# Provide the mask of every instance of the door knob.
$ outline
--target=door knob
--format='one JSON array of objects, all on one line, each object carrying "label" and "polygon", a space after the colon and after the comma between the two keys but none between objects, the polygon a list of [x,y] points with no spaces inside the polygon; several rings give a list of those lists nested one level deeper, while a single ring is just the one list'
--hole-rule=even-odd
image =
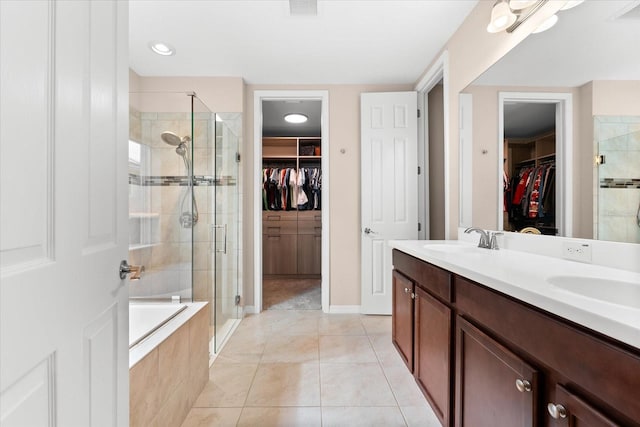
[{"label": "door knob", "polygon": [[119,271],[119,276],[121,280],[125,279],[127,274],[132,274],[129,280],[139,280],[142,274],[145,270],[144,266],[129,265],[126,260],[122,260],[120,264]]},{"label": "door knob", "polygon": [[547,407],[549,413],[554,419],[565,418],[567,417],[567,411],[565,407],[563,405],[559,404],[549,403]]},{"label": "door knob", "polygon": [[523,393],[526,392],[530,392],[532,389],[531,383],[527,380],[517,379],[516,382],[516,387],[518,391]]},{"label": "door knob", "polygon": [[374,231],[367,227],[367,228],[364,229],[364,233],[367,235],[372,234],[376,234],[378,233]]}]

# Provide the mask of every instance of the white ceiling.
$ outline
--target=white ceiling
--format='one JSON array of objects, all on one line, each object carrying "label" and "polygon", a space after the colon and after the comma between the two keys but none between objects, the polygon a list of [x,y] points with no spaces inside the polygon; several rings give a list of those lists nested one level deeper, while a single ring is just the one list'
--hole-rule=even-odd
[{"label": "white ceiling", "polygon": [[[249,84],[401,84],[415,82],[475,5],[478,0],[318,0],[316,16],[290,16],[288,0],[130,0],[130,67],[141,76],[240,76]],[[152,53],[147,44],[152,40],[164,41],[175,47],[177,52],[174,56],[164,57]]]}]

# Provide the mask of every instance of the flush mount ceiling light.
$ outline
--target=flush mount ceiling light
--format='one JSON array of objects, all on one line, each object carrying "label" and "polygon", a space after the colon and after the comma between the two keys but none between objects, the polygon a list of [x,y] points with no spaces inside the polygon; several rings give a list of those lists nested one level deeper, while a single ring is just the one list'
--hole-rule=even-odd
[{"label": "flush mount ceiling light", "polygon": [[510,0],[509,2],[509,6],[512,10],[516,11],[518,10],[522,10],[532,6],[533,5],[538,1],[536,0]]},{"label": "flush mount ceiling light", "polygon": [[149,43],[149,48],[155,53],[164,56],[170,56],[175,54],[175,49],[170,45],[163,42],[157,41],[153,41]]},{"label": "flush mount ceiling light", "polygon": [[[537,12],[548,0],[497,0],[492,9],[490,22],[486,30],[491,33],[497,33],[503,31],[510,33],[514,31],[523,23]],[[554,15],[543,22],[533,33],[538,33],[546,30],[552,27],[558,21],[558,17]],[[576,6],[585,0],[573,0],[571,1],[565,1],[561,10],[565,10]]]},{"label": "flush mount ceiling light", "polygon": [[284,116],[284,120],[289,123],[297,124],[304,123],[309,119],[306,115],[298,113],[291,113]]}]

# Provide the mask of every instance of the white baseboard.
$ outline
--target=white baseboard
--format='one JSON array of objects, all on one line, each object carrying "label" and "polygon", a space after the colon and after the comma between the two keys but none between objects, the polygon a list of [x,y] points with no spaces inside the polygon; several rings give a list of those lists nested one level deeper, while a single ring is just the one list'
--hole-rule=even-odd
[{"label": "white baseboard", "polygon": [[255,306],[251,305],[247,305],[243,307],[243,315],[252,314],[256,314],[256,311]]},{"label": "white baseboard", "polygon": [[361,305],[330,305],[329,309],[329,313],[336,314],[359,314],[361,309]]}]

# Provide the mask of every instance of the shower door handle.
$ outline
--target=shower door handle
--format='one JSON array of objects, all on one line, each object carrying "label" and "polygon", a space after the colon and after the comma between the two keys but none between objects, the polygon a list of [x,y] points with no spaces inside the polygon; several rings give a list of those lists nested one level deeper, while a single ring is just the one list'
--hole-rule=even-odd
[{"label": "shower door handle", "polygon": [[222,224],[224,225],[213,225],[211,226],[214,236],[213,241],[215,246],[216,245],[217,247],[217,230],[221,228],[224,232],[223,247],[222,249],[215,249],[216,254],[217,253],[221,253],[226,254],[227,252],[227,224]]}]

